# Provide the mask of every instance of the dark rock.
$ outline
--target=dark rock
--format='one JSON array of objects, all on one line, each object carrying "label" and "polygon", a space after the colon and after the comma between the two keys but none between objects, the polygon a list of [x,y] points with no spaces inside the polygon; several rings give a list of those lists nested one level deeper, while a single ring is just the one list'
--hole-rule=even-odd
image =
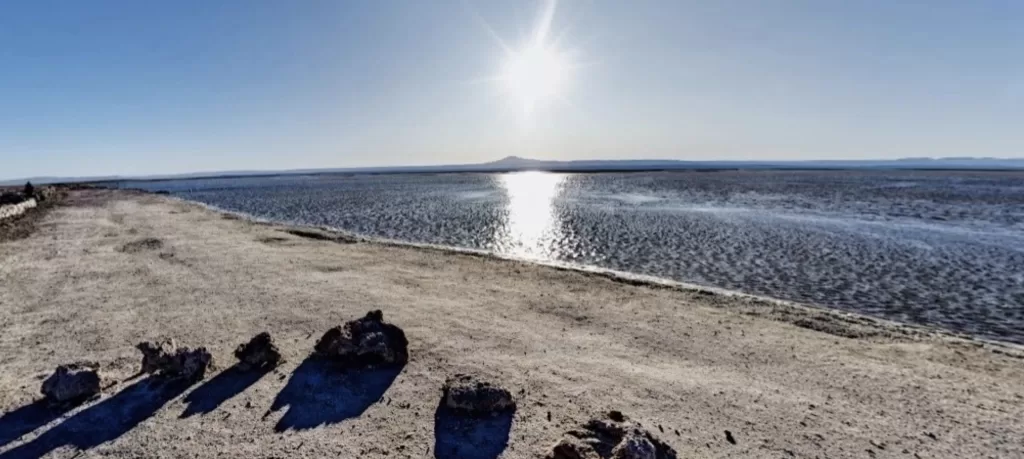
[{"label": "dark rock", "polygon": [[181,378],[189,380],[198,380],[203,378],[208,370],[212,368],[213,362],[211,354],[203,347],[192,348],[186,347],[176,347],[173,340],[165,340],[158,342],[144,342],[137,345],[143,356],[141,372],[172,378]]},{"label": "dark rock", "polygon": [[163,369],[167,365],[168,356],[174,353],[174,344],[173,340],[165,340],[157,342],[145,342],[139,343],[136,347],[143,355],[140,372],[151,374],[156,373]]},{"label": "dark rock", "polygon": [[446,407],[455,411],[474,416],[483,416],[505,411],[515,411],[516,403],[508,389],[479,379],[471,375],[459,374],[447,379],[442,389],[444,403]]},{"label": "dark rock", "polygon": [[348,322],[342,326],[329,329],[315,345],[315,353],[345,366],[356,367],[368,367],[388,365],[404,365],[408,360],[408,342],[401,328],[384,322],[382,312],[375,309],[362,318]]},{"label": "dark rock", "polygon": [[246,371],[252,369],[271,369],[276,367],[281,363],[282,358],[279,350],[268,332],[262,332],[254,337],[247,343],[239,345],[234,352],[235,357],[239,360],[239,369]]},{"label": "dark rock", "polygon": [[61,403],[77,403],[90,398],[100,392],[100,378],[98,372],[98,364],[90,362],[79,362],[60,366],[42,383],[41,392],[50,401]]},{"label": "dark rock", "polygon": [[726,439],[729,443],[734,445],[737,443],[731,432],[728,430],[723,431],[725,432]]},{"label": "dark rock", "polygon": [[571,430],[553,448],[547,459],[676,459],[677,455],[675,450],[641,427],[638,423],[630,421],[620,412],[613,411],[606,414],[604,418],[592,419],[578,429]]},{"label": "dark rock", "polygon": [[7,205],[20,204],[26,200],[23,196],[17,193],[4,192],[0,194],[0,205]]},{"label": "dark rock", "polygon": [[558,459],[585,459],[598,457],[590,447],[572,439],[561,439],[553,448],[552,454],[548,457]]},{"label": "dark rock", "polygon": [[630,431],[625,435],[620,443],[613,448],[612,453],[612,457],[619,459],[654,459],[658,458],[656,448],[650,440],[638,432]]}]

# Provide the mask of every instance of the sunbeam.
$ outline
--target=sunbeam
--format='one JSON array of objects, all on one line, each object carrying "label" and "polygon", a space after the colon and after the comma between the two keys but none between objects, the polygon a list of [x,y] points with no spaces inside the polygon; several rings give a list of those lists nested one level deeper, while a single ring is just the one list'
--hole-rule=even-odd
[{"label": "sunbeam", "polygon": [[566,93],[574,72],[579,66],[573,59],[574,54],[561,44],[567,35],[565,30],[556,34],[551,31],[557,4],[555,0],[545,0],[529,35],[518,48],[511,47],[478,15],[474,13],[474,18],[482,25],[489,35],[501,48],[503,55],[501,67],[495,75],[473,80],[474,83],[483,82],[494,82],[510,104],[517,108],[523,115],[528,116],[551,103],[560,102],[573,106],[568,100]]}]

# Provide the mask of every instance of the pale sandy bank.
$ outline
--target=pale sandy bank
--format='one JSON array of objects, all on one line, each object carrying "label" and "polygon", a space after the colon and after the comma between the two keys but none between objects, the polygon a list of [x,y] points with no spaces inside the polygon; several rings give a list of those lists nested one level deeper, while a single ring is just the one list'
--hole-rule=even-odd
[{"label": "pale sandy bank", "polygon": [[[434,423],[442,381],[453,372],[473,372],[504,383],[520,395],[505,447],[502,429],[490,429],[475,457],[541,457],[564,431],[595,413],[616,408],[642,423],[686,457],[1024,457],[1024,363],[1017,348],[969,342],[878,323],[750,299],[625,283],[594,275],[483,257],[365,242],[349,243],[311,238],[282,227],[249,222],[159,196],[107,191],[78,191],[44,218],[30,237],[0,245],[0,457],[60,457],[435,457],[436,445],[460,436]],[[123,381],[139,369],[135,342],[170,335],[187,344],[208,346],[224,369],[232,364],[233,347],[265,329],[277,336],[288,363],[259,379],[216,373],[192,387],[158,392],[139,380]],[[399,374],[375,381],[350,381],[303,361],[322,331],[374,309],[382,309],[387,320],[406,329],[412,360]],[[41,380],[58,364],[83,359],[98,361],[110,385],[99,400],[58,416],[35,405]]]}]

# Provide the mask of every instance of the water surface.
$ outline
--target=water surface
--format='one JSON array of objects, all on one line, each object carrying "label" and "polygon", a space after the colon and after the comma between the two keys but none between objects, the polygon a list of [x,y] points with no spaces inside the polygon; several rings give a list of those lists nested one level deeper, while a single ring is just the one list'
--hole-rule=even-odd
[{"label": "water surface", "polygon": [[370,236],[483,250],[527,259],[576,263],[777,297],[1024,343],[1024,172],[715,171],[587,174],[518,173],[279,176],[258,178],[205,179],[142,183],[143,188],[169,191],[178,196],[233,211],[282,222],[332,227]]}]

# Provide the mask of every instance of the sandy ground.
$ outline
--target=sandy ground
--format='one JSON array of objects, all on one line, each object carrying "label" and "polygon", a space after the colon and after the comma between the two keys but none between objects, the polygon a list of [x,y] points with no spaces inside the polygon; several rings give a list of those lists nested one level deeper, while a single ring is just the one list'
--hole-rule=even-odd
[{"label": "sandy ground", "polygon": [[[542,456],[565,430],[604,410],[620,409],[676,448],[682,457],[1024,457],[1024,361],[1019,348],[963,340],[870,320],[743,297],[636,284],[601,276],[473,255],[373,243],[321,240],[282,226],[253,223],[160,196],[108,191],[75,191],[66,205],[50,210],[30,237],[0,244],[0,457],[365,457],[524,458]],[[187,388],[130,378],[138,369],[137,341],[164,336],[211,349],[222,370],[231,366],[234,347],[263,329],[274,333],[288,361],[270,374],[247,375],[228,369]],[[413,359],[399,372],[341,373],[304,359],[325,329],[379,308],[386,319],[406,329]],[[520,407],[512,419],[489,419],[470,430],[435,415],[444,378],[455,372],[473,372],[505,384],[518,394]],[[107,386],[102,397],[74,410],[59,413],[38,402],[40,382],[57,364],[84,359],[100,362]]]}]

